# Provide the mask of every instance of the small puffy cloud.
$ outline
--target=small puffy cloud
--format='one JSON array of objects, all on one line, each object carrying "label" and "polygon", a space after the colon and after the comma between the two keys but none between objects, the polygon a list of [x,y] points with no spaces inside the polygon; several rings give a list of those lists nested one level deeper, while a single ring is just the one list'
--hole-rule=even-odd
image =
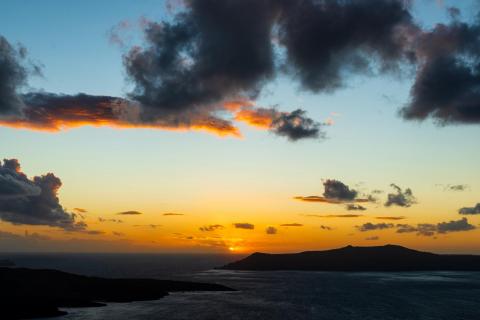
[{"label": "small puffy cloud", "polygon": [[123,237],[125,236],[125,234],[121,232],[113,231],[112,232],[112,233],[114,236]]},{"label": "small puffy cloud", "polygon": [[284,227],[302,227],[303,225],[304,224],[296,223],[285,223],[287,224],[282,224],[279,226]]},{"label": "small puffy cloud", "polygon": [[328,179],[323,182],[324,188],[324,192],[322,196],[298,196],[294,197],[294,199],[306,202],[314,202],[335,204],[348,203],[355,203],[372,202],[375,200],[373,197],[363,198],[358,198],[358,193],[355,189],[351,188],[342,182],[338,180],[332,179]]},{"label": "small puffy cloud", "polygon": [[469,187],[468,185],[464,184],[458,184],[456,185],[447,185],[447,189],[451,191],[464,191],[468,189]]},{"label": "small puffy cloud", "polygon": [[141,212],[132,210],[130,211],[125,211],[117,213],[117,215],[140,215],[144,213]]},{"label": "small puffy cloud", "polygon": [[446,222],[444,222],[437,224],[437,227],[438,233],[447,233],[452,232],[467,231],[471,230],[476,229],[476,227],[468,222],[467,218],[463,218],[459,220],[453,220]]},{"label": "small puffy cloud", "polygon": [[252,230],[254,229],[254,225],[249,223],[235,223],[233,224],[235,228],[243,229],[247,229]]},{"label": "small puffy cloud", "polygon": [[271,235],[277,234],[277,229],[275,227],[271,226],[267,227],[265,231],[266,231],[266,234]]},{"label": "small puffy cloud", "polygon": [[390,223],[380,223],[374,224],[369,222],[357,227],[357,229],[362,232],[370,231],[374,230],[378,230],[389,229],[394,227],[394,225]]},{"label": "small puffy cloud", "polygon": [[458,210],[460,211],[457,211],[461,214],[466,215],[471,215],[480,214],[480,203],[477,203],[475,206],[471,207],[464,207]]},{"label": "small puffy cloud", "polygon": [[321,224],[320,229],[324,230],[328,230],[328,231],[332,230],[332,228],[328,226],[322,225]]},{"label": "small puffy cloud", "polygon": [[417,202],[416,201],[416,200],[411,189],[410,188],[406,188],[404,192],[400,187],[395,184],[392,183],[391,186],[395,189],[395,193],[389,193],[387,196],[387,200],[384,205],[387,207],[393,206],[394,205],[402,207],[409,207]]},{"label": "small puffy cloud", "polygon": [[205,232],[210,232],[215,231],[219,229],[223,229],[225,227],[222,225],[218,224],[215,224],[211,225],[206,225],[199,228],[200,231]]}]

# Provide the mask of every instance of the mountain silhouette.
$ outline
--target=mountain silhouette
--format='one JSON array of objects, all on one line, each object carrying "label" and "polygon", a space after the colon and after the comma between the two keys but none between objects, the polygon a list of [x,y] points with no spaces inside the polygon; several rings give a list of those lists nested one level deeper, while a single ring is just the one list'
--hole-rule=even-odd
[{"label": "mountain silhouette", "polygon": [[220,268],[230,270],[279,270],[356,271],[432,271],[436,270],[463,271],[480,271],[480,256],[472,255],[443,255],[419,251],[396,245],[361,247],[347,246],[342,248],[322,251],[311,251],[289,254],[278,254],[256,253],[238,261],[226,265]]}]

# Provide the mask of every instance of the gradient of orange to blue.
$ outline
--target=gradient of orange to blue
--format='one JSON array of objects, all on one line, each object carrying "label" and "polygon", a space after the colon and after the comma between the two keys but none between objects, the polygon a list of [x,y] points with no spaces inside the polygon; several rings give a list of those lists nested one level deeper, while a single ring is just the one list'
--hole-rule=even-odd
[{"label": "gradient of orange to blue", "polygon": [[[71,251],[200,252],[289,252],[337,247],[347,245],[375,245],[393,243],[430,251],[480,253],[480,230],[439,234],[433,237],[422,237],[414,233],[400,234],[393,229],[360,232],[356,227],[365,223],[393,222],[376,217],[402,216],[406,218],[392,223],[435,223],[461,219],[458,209],[480,203],[479,147],[480,127],[476,125],[438,127],[428,120],[422,123],[407,122],[398,117],[397,111],[408,99],[412,78],[407,76],[371,78],[356,75],[350,79],[347,87],[330,94],[313,94],[299,90],[298,85],[287,78],[281,78],[270,84],[257,102],[261,106],[279,105],[282,109],[291,110],[301,107],[314,119],[334,123],[326,128],[327,140],[307,140],[293,143],[262,130],[240,125],[242,137],[219,137],[209,133],[194,131],[180,132],[159,130],[82,127],[56,133],[0,127],[1,158],[19,158],[23,171],[30,177],[50,172],[61,178],[63,185],[59,192],[60,203],[72,213],[76,207],[86,210],[85,221],[91,230],[99,230],[101,234],[69,233],[57,228],[42,226],[14,225],[0,221],[0,231],[21,235],[37,233],[51,238],[9,248],[10,250]],[[74,94],[82,91],[94,94],[124,96],[131,88],[122,70],[122,54],[126,49],[109,42],[109,30],[121,21],[137,21],[142,17],[154,20],[170,19],[164,2],[154,1],[4,1],[0,13],[0,31],[12,43],[22,43],[29,51],[29,57],[43,64],[44,77],[31,78],[29,86],[51,92]],[[297,201],[294,196],[322,195],[324,179],[337,179],[362,193],[368,194],[375,189],[383,190],[378,203],[365,203],[366,211],[347,211],[344,205]],[[413,14],[426,27],[446,20],[445,6],[456,1],[433,1],[415,1]],[[387,193],[392,192],[391,182],[412,190],[418,202],[408,208],[383,206]],[[140,30],[132,28],[126,36],[129,45],[142,43]],[[446,185],[468,185],[464,191],[448,191]],[[224,227],[209,232],[201,231],[200,227],[219,224]],[[461,6],[467,16],[474,1],[462,1]],[[479,227],[480,215],[467,216],[470,224]],[[235,228],[234,223],[251,223],[255,229]],[[360,214],[357,218],[311,216],[341,215]],[[117,215],[128,210],[140,211],[141,215]],[[278,230],[274,235],[264,232],[270,225]],[[98,219],[122,219],[122,223]],[[295,223],[303,226],[280,226]]]}]

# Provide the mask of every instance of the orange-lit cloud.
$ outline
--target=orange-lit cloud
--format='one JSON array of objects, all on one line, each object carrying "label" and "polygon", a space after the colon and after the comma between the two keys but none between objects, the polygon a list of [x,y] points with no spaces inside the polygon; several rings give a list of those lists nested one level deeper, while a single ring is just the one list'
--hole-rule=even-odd
[{"label": "orange-lit cloud", "polygon": [[363,217],[363,215],[355,214],[347,214],[329,215],[323,215],[311,214],[307,214],[306,217],[326,218],[352,218]]},{"label": "orange-lit cloud", "polygon": [[295,196],[294,199],[306,202],[314,202],[323,203],[336,204],[340,204],[344,203],[351,202],[361,203],[370,202],[370,199],[357,199],[351,200],[345,201],[347,200],[332,199],[320,196]]},{"label": "orange-lit cloud", "polygon": [[386,216],[384,217],[376,217],[376,219],[385,220],[402,220],[407,218],[403,216]]}]

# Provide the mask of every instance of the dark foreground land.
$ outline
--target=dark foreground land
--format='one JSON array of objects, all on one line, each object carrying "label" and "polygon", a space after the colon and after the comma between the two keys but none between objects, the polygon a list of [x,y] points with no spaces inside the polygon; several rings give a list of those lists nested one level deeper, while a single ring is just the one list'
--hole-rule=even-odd
[{"label": "dark foreground land", "polygon": [[331,271],[347,271],[351,272],[360,271],[480,271],[480,256],[472,255],[442,255],[418,251],[395,245],[387,245],[372,247],[358,247],[348,246],[343,248],[323,251],[312,251],[290,254],[277,254],[255,253],[241,260],[225,265],[220,269],[235,270],[255,270],[259,271],[286,270]]},{"label": "dark foreground land", "polygon": [[83,276],[52,270],[36,270],[32,269],[0,267],[0,319],[19,319],[57,316],[67,314],[58,309],[64,307],[90,307],[103,306],[107,302],[127,302],[159,299],[165,296],[170,292],[191,291],[233,291],[233,289],[220,285],[215,284],[146,279],[109,279]]}]

